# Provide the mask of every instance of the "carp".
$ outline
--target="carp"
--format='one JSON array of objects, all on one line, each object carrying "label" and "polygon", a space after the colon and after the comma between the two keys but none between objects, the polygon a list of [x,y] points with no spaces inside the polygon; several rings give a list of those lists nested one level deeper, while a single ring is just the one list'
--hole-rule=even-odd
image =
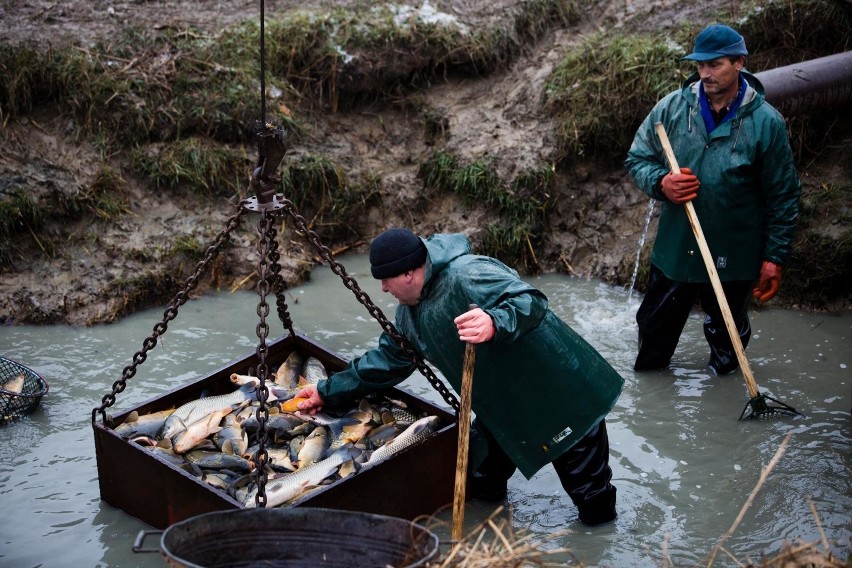
[{"label": "carp", "polygon": [[439,429],[439,418],[436,416],[428,416],[413,423],[400,434],[379,448],[374,450],[367,461],[367,464],[373,464],[386,460],[395,454],[433,435]]},{"label": "carp", "polygon": [[[335,474],[342,465],[352,460],[360,454],[360,450],[350,446],[344,446],[323,460],[300,469],[292,473],[287,473],[266,482],[264,489],[267,507],[274,507],[285,503],[299,496],[308,490],[319,485],[323,481]],[[243,504],[248,508],[256,507],[257,488],[253,488],[243,499]]]},{"label": "carp", "polygon": [[274,380],[276,384],[289,389],[294,389],[298,387],[299,383],[299,379],[303,372],[305,361],[301,354],[294,349],[288,356],[276,372]]},{"label": "carp", "polygon": [[2,388],[7,391],[18,394],[22,392],[25,380],[25,376],[22,372],[19,375],[3,384]]},{"label": "carp", "polygon": [[254,384],[249,383],[228,394],[206,397],[189,402],[176,409],[165,421],[161,438],[171,438],[183,430],[189,425],[204,418],[213,412],[228,409],[229,412],[243,406],[245,402],[255,399],[257,390]]}]

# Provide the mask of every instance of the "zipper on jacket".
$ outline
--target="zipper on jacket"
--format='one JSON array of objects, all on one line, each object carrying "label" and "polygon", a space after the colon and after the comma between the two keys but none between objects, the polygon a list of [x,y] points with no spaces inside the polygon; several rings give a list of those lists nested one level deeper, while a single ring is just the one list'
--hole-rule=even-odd
[{"label": "zipper on jacket", "polygon": [[731,129],[736,128],[736,135],[730,153],[735,153],[739,138],[741,130],[740,125],[742,121],[735,119],[732,120]]}]

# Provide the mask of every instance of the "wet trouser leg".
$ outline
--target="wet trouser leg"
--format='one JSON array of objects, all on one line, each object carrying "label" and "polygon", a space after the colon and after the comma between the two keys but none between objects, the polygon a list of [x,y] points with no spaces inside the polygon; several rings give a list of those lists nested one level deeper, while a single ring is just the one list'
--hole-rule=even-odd
[{"label": "wet trouser leg", "polygon": [[633,369],[637,371],[665,368],[671,360],[686,322],[698,296],[698,286],[669,280],[656,266],[651,265],[648,288],[636,315],[639,339],[639,348]]},{"label": "wet trouser leg", "polygon": [[610,522],[617,517],[615,506],[617,489],[610,483],[612,471],[609,465],[609,447],[605,421],[603,418],[590,432],[575,445],[552,463],[563,487],[578,509],[580,521],[591,526]]},{"label": "wet trouser leg", "polygon": [[[610,483],[612,473],[609,463],[609,447],[605,421],[603,418],[576,444],[552,463],[564,489],[578,509],[580,521],[591,526],[602,524],[615,519],[616,488]],[[491,434],[478,420],[473,422],[477,433],[488,440],[488,454],[479,466],[468,477],[467,495],[472,499],[497,501],[505,498],[508,479],[515,473],[516,466],[495,440]]]},{"label": "wet trouser leg", "polygon": [[[701,286],[700,299],[701,305],[706,315],[703,326],[705,337],[710,347],[710,355],[709,366],[718,375],[724,375],[737,369],[739,364],[717,300],[711,284]],[[722,283],[722,287],[744,349],[748,343],[751,333],[750,321],[747,312],[752,293],[753,283],[749,281],[733,281]]]},{"label": "wet trouser leg", "polygon": [[493,436],[477,418],[472,424],[471,436],[483,437],[487,444],[487,454],[475,470],[469,473],[468,480],[467,494],[469,498],[490,501],[499,501],[505,498],[507,493],[507,483],[516,470],[514,463],[496,441]]}]

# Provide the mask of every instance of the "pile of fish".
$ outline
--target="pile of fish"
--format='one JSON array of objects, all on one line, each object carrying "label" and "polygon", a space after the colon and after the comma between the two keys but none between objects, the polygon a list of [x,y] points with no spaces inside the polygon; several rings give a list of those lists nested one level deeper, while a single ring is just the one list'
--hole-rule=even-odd
[{"label": "pile of fish", "polygon": [[[313,490],[355,473],[362,467],[389,459],[398,452],[434,434],[442,427],[437,416],[427,416],[412,412],[404,402],[377,395],[362,399],[351,409],[339,413],[320,412],[312,416],[297,411],[295,395],[304,385],[327,378],[328,374],[322,362],[312,356],[306,358],[294,349],[267,382],[268,390],[265,451],[267,479],[264,489],[267,508],[283,505]],[[260,423],[257,415],[260,405],[257,396],[259,381],[256,377],[234,374],[230,377],[237,390],[227,394],[203,397],[173,409],[141,415],[134,411],[114,430],[122,437],[141,445],[161,458],[195,475],[213,487],[223,491],[247,507],[254,507],[257,501],[256,466]]]}]

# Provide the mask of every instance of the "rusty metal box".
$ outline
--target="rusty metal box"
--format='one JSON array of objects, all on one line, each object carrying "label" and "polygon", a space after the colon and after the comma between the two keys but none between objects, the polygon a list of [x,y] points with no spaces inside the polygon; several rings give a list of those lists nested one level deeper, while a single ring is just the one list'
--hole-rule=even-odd
[{"label": "rusty metal box", "polygon": [[[454,415],[417,396],[392,388],[388,394],[407,403],[412,409],[439,416],[445,425],[433,436],[396,454],[389,460],[364,467],[357,473],[307,494],[286,506],[308,506],[374,513],[408,519],[432,514],[453,501],[457,432]],[[111,428],[96,420],[93,424],[100,494],[105,502],[158,529],[164,529],[174,523],[207,512],[245,508],[240,502],[134,443],[124,439]],[[228,392],[234,387],[229,379],[232,373],[245,374],[257,366],[258,356],[254,352],[205,377],[198,379],[114,416],[114,426],[121,424],[133,410],[143,414],[168,409],[199,398],[202,392],[213,395]],[[268,343],[267,359],[270,369],[281,362],[295,348],[306,356],[312,355],[322,361],[330,373],[342,369],[347,363],[340,357],[300,333]]]}]

